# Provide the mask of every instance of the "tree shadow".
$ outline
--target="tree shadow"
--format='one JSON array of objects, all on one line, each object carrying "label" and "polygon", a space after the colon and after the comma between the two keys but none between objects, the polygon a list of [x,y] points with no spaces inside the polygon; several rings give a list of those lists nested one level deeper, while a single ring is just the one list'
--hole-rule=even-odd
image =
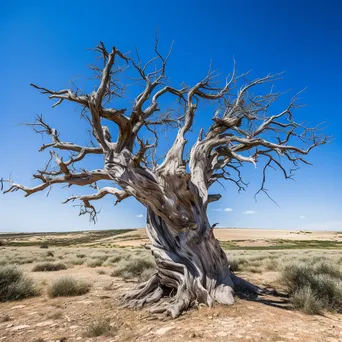
[{"label": "tree shadow", "polygon": [[291,302],[290,302],[288,294],[280,292],[278,292],[274,289],[270,290],[265,288],[266,289],[262,289],[263,293],[256,294],[254,293],[248,293],[240,291],[235,292],[235,295],[239,298],[243,300],[251,301],[278,308],[285,310],[292,310]]}]

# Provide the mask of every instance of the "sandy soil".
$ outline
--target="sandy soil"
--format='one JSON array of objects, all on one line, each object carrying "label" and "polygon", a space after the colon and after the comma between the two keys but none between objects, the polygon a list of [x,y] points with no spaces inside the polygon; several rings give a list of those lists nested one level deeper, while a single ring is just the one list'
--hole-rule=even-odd
[{"label": "sandy soil", "polygon": [[[221,241],[233,241],[240,246],[267,246],[272,244],[272,240],[295,240],[306,241],[310,240],[325,241],[342,241],[342,233],[331,231],[305,231],[250,229],[224,228],[217,228],[214,235]],[[58,242],[76,240],[85,237],[91,233],[93,237],[90,242],[81,243],[82,246],[97,246],[104,245],[137,247],[149,243],[145,228],[140,228],[128,232],[110,236],[106,235],[102,236],[100,231],[95,231],[96,236],[91,232],[86,231],[82,232],[64,234],[62,233],[57,234],[49,233],[48,235],[44,234],[32,235],[27,234],[23,235],[17,235],[12,237],[7,237],[9,241],[20,243],[41,243],[44,241],[49,241],[58,240]]]},{"label": "sandy soil", "polygon": [[[342,341],[342,315],[309,316],[289,309],[286,298],[276,297],[265,297],[254,300],[237,299],[237,303],[231,307],[219,305],[212,309],[206,308],[191,311],[186,313],[176,320],[159,320],[149,314],[147,310],[134,311],[120,308],[119,303],[119,297],[129,289],[135,286],[135,282],[125,282],[117,278],[113,278],[108,275],[98,275],[95,270],[81,265],[70,270],[55,272],[39,272],[30,274],[36,281],[46,285],[59,276],[67,274],[90,280],[93,284],[91,292],[79,297],[75,297],[51,299],[45,294],[39,297],[16,302],[0,303],[0,315],[9,315],[10,321],[0,323],[0,341],[17,342],[32,342],[40,338],[46,341],[161,341],[268,341],[276,342],[299,341],[335,342]],[[99,318],[108,318],[112,324],[118,328],[116,336],[91,338],[84,337],[84,332],[88,324]],[[260,284],[275,275],[252,275],[251,280]],[[57,318],[53,318],[56,311],[60,313]]]},{"label": "sandy soil", "polygon": [[[285,239],[286,240],[299,240],[303,241],[314,240],[329,240],[342,241],[342,234],[334,231],[304,231],[282,230],[251,229],[250,229],[220,228],[215,230],[215,237],[221,241],[237,241],[239,245],[244,246],[256,245],[261,246],[271,245],[271,240]],[[132,247],[141,245],[149,242],[145,229],[138,229],[133,232],[126,233],[113,238],[109,237],[100,241],[111,242],[118,246],[130,246]],[[134,238],[130,240],[129,236],[134,236]],[[123,240],[122,237],[126,237]]]},{"label": "sandy soil", "polygon": [[[41,296],[20,301],[0,303],[0,342],[95,341],[137,341],[141,342],[156,341],[230,341],[234,342],[253,341],[285,342],[290,341],[311,342],[342,342],[342,314],[306,315],[292,309],[286,297],[261,297],[255,300],[238,299],[234,306],[217,306],[212,309],[204,308],[187,312],[175,320],[160,320],[150,314],[147,309],[134,311],[121,308],[119,299],[121,295],[137,285],[137,281],[127,281],[110,276],[112,266],[92,268],[82,265],[55,272],[32,272],[33,263],[18,266],[42,288]],[[69,260],[78,253],[84,253],[87,258],[93,253],[112,251],[111,245],[138,246],[148,242],[144,229],[139,229],[119,236],[107,237],[96,242],[107,247],[96,248],[90,244],[87,248],[77,246],[72,248],[66,247],[57,247],[46,250],[35,247],[0,247],[0,259],[10,252],[18,257],[29,258],[31,254],[39,257],[35,262],[49,251],[53,251],[65,261]],[[241,240],[245,243],[271,243],[273,239],[302,240],[338,240],[342,235],[335,232],[301,232],[274,230],[228,229],[216,229],[216,236],[222,241]],[[74,297],[49,298],[46,292],[49,283],[64,275],[69,275],[86,280],[92,283],[91,291],[86,295]],[[320,257],[330,255],[337,260],[341,255],[340,250],[311,250],[266,251],[229,251],[233,257],[241,256],[245,257],[254,253],[273,255],[278,252],[292,257],[315,256]],[[99,319],[108,319],[118,331],[112,336],[102,336],[88,339],[84,334],[89,324]],[[260,286],[277,286],[278,273],[274,271],[266,271],[262,273],[254,273],[248,272],[240,275]],[[103,270],[106,274],[100,275],[98,270]],[[1,322],[6,315],[9,320]]]}]

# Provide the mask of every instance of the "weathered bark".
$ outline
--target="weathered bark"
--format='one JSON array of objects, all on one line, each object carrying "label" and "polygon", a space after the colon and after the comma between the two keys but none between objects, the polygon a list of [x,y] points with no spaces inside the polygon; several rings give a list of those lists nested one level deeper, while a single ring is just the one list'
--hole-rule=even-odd
[{"label": "weathered bark", "polygon": [[[156,262],[157,270],[151,279],[137,287],[133,292],[126,295],[123,300],[125,306],[135,308],[148,304],[156,304],[151,307],[151,312],[168,314],[174,318],[179,316],[184,310],[201,303],[211,307],[217,302],[223,304],[234,304],[234,287],[241,285],[246,291],[259,292],[258,288],[236,277],[230,270],[226,255],[215,237],[206,217],[203,221],[207,222],[204,228],[205,234],[198,234],[198,230],[179,233],[168,226],[163,220],[148,209],[147,218],[147,232],[152,244],[151,250]],[[164,295],[167,299],[160,301]]]}]

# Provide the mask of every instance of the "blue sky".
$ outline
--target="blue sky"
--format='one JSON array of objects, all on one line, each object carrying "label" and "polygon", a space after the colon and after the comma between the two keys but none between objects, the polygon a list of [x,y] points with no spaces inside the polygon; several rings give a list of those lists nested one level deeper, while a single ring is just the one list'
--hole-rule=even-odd
[{"label": "blue sky", "polygon": [[[261,194],[255,203],[254,194],[260,184],[260,169],[246,168],[245,175],[250,184],[247,191],[239,196],[233,186],[227,185],[221,200],[210,206],[209,218],[223,227],[342,230],[342,179],[340,175],[342,166],[342,124],[341,83],[342,67],[341,23],[342,5],[339,1],[280,1],[273,1],[102,1],[61,1],[50,3],[43,1],[14,1],[3,3],[0,14],[0,35],[2,46],[0,57],[2,81],[0,85],[1,94],[0,159],[0,176],[7,177],[10,173],[15,181],[33,186],[31,174],[44,165],[49,155],[37,152],[42,140],[29,129],[18,124],[32,120],[36,114],[43,113],[49,123],[60,131],[64,140],[86,143],[85,124],[73,106],[60,106],[53,110],[49,101],[29,86],[30,82],[57,89],[68,87],[70,80],[75,80],[83,87],[86,83],[87,65],[94,63],[94,55],[86,49],[94,47],[101,39],[107,46],[114,45],[124,51],[133,51],[136,44],[142,59],[150,57],[153,51],[155,30],[158,26],[161,50],[165,51],[174,39],[174,47],[168,70],[171,82],[176,85],[183,81],[190,84],[202,79],[211,59],[215,68],[228,75],[235,58],[239,72],[251,70],[254,77],[285,70],[284,79],[277,85],[282,91],[291,88],[295,92],[307,86],[307,91],[300,97],[308,106],[295,112],[298,120],[316,124],[325,120],[328,126],[325,133],[335,136],[333,142],[314,151],[309,158],[314,167],[303,166],[297,173],[296,182],[285,181],[279,171],[269,173],[268,187],[279,208]],[[35,194],[26,199],[20,192],[0,196],[0,231],[46,231],[143,227],[145,222],[144,208],[132,198],[114,207],[110,198],[96,204],[103,209],[96,226],[90,225],[86,217],[78,217],[78,209],[70,205],[62,205],[61,201],[78,190],[68,190],[55,187],[48,198],[43,194]],[[196,119],[196,127],[205,126],[211,121],[208,115]]]}]

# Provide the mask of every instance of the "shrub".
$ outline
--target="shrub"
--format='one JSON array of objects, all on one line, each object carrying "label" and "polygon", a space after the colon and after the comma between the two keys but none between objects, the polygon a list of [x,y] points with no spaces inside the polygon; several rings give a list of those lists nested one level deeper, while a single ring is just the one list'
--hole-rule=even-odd
[{"label": "shrub", "polygon": [[230,259],[229,263],[230,269],[233,273],[234,272],[238,271],[240,267],[239,268],[239,264],[237,260],[238,259]]},{"label": "shrub", "polygon": [[243,257],[237,258],[232,258],[228,256],[229,266],[230,264],[230,269],[232,272],[241,271],[245,270],[249,262],[249,260]]},{"label": "shrub", "polygon": [[110,325],[110,323],[109,319],[98,319],[98,320],[89,324],[84,334],[86,338],[87,337],[110,336],[113,336],[117,330],[115,327]]},{"label": "shrub", "polygon": [[27,259],[23,259],[15,262],[18,264],[29,264],[34,262],[38,259],[34,258],[25,258]]},{"label": "shrub", "polygon": [[48,320],[49,319],[58,319],[62,318],[63,314],[63,311],[61,310],[56,310],[51,312],[47,315]]},{"label": "shrub", "polygon": [[0,259],[0,266],[3,266],[9,263],[9,260],[7,258],[3,257]]},{"label": "shrub", "polygon": [[290,264],[285,267],[282,272],[282,281],[292,297],[293,302],[296,307],[308,313],[316,313],[324,309],[332,311],[336,311],[342,313],[342,276],[340,271],[333,263],[322,261],[314,265],[298,264]]},{"label": "shrub", "polygon": [[60,278],[53,282],[53,284],[49,286],[48,291],[48,295],[51,297],[72,296],[76,296],[85,294],[85,293],[89,292],[91,286],[89,283],[82,280],[78,280],[72,277],[65,276]]},{"label": "shrub", "polygon": [[298,309],[299,309],[308,314],[316,314],[320,313],[323,307],[323,303],[317,297],[309,285],[295,291],[292,298],[293,306]]},{"label": "shrub", "polygon": [[54,253],[52,251],[48,251],[46,254],[47,257],[54,257]]},{"label": "shrub", "polygon": [[3,314],[5,315],[1,315],[0,318],[0,323],[6,322],[10,321],[10,316],[7,314]]},{"label": "shrub", "polygon": [[156,269],[154,268],[148,268],[146,269],[141,273],[139,277],[139,281],[142,282],[149,280],[153,275],[154,274],[156,273]]},{"label": "shrub", "polygon": [[80,265],[84,264],[85,260],[85,259],[78,257],[71,259],[71,263],[74,265]]},{"label": "shrub", "polygon": [[270,271],[274,271],[275,270],[278,268],[278,261],[274,258],[267,258],[269,259],[265,259],[263,263],[266,270]]},{"label": "shrub", "polygon": [[0,302],[15,300],[21,299],[38,295],[39,293],[38,289],[34,286],[33,281],[29,278],[25,277],[21,271],[14,267],[8,266],[0,269]]},{"label": "shrub", "polygon": [[92,267],[92,268],[101,266],[103,262],[103,260],[99,259],[91,259],[87,260],[87,265],[88,267]]},{"label": "shrub", "polygon": [[43,244],[39,247],[42,249],[48,249],[49,248],[47,244]]},{"label": "shrub", "polygon": [[121,254],[117,254],[117,255],[112,256],[107,259],[106,264],[111,264],[116,263],[123,259],[124,257],[125,256]]},{"label": "shrub", "polygon": [[52,271],[56,271],[68,269],[66,265],[62,263],[58,263],[44,262],[45,263],[40,263],[34,266],[35,267],[31,270],[34,272]]},{"label": "shrub", "polygon": [[80,254],[76,254],[76,257],[79,258],[85,258],[86,256],[87,255],[82,253]]},{"label": "shrub", "polygon": [[90,256],[90,258],[95,259],[101,260],[103,262],[107,260],[108,259],[108,255],[107,255],[100,253],[92,253]]},{"label": "shrub", "polygon": [[342,272],[339,266],[330,261],[321,260],[314,264],[314,269],[313,269],[316,274],[326,274],[336,278],[342,279]]},{"label": "shrub", "polygon": [[151,259],[143,258],[139,256],[140,257],[134,257],[128,260],[122,259],[117,265],[114,269],[111,275],[114,276],[119,276],[125,278],[139,277],[144,271],[145,270],[150,269],[154,269],[155,268],[155,264]]}]

